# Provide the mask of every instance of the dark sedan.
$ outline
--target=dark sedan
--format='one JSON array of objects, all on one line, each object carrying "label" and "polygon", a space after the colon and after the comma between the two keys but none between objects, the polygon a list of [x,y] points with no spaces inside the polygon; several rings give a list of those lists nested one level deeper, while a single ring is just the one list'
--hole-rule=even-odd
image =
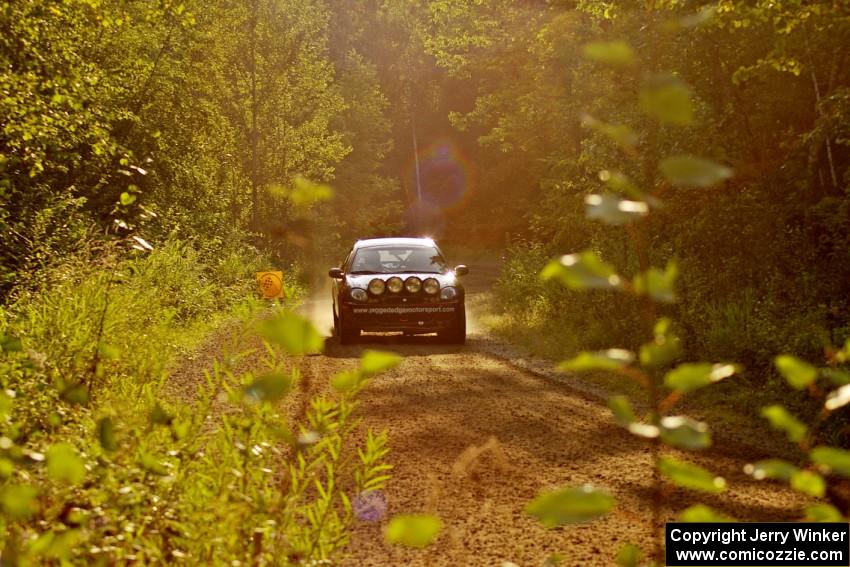
[{"label": "dark sedan", "polygon": [[450,268],[434,241],[428,238],[376,238],[356,242],[341,267],[329,270],[329,276],[334,279],[333,292],[334,329],[342,344],[350,343],[360,336],[361,331],[374,332],[401,332],[407,334],[437,333],[446,342],[461,344],[465,341],[466,329],[464,289],[459,278],[469,272],[464,264]]}]

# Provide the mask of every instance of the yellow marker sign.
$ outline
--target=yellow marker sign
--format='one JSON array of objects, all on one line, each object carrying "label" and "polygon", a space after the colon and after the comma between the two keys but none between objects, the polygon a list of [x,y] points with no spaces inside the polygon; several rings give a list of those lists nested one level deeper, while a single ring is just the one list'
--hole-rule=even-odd
[{"label": "yellow marker sign", "polygon": [[262,295],[265,299],[271,299],[282,298],[285,296],[283,282],[283,273],[279,271],[268,271],[264,272],[257,272],[256,275],[257,284]]}]

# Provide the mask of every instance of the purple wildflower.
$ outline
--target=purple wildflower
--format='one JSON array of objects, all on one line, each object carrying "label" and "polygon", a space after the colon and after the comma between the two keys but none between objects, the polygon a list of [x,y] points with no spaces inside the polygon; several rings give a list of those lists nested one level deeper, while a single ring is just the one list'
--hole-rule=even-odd
[{"label": "purple wildflower", "polygon": [[371,522],[377,521],[384,517],[387,511],[387,503],[384,494],[380,491],[366,491],[357,495],[353,501],[353,510],[356,517],[362,521]]}]

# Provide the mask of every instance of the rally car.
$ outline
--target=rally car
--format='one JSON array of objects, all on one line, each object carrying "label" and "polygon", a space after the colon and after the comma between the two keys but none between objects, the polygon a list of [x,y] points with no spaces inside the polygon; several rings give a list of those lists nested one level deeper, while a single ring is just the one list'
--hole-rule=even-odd
[{"label": "rally car", "polygon": [[376,238],[356,241],[341,267],[329,269],[329,275],[333,280],[333,309],[334,331],[342,344],[352,343],[362,332],[401,332],[405,334],[422,334],[435,333],[446,342],[463,344],[466,336],[465,297],[460,277],[469,273],[465,264],[450,268],[436,243],[431,238]]}]

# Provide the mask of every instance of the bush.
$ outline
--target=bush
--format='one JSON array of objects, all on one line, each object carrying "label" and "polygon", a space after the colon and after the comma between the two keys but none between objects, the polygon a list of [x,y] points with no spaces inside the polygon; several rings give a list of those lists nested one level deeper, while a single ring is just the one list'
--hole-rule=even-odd
[{"label": "bush", "polygon": [[635,329],[640,329],[639,314],[633,303],[602,293],[587,292],[580,293],[540,278],[540,272],[552,257],[552,252],[540,244],[529,242],[520,242],[511,246],[507,251],[504,267],[494,289],[497,299],[498,315],[490,321],[497,332],[532,348],[538,354],[557,357],[571,354],[584,349],[602,348],[612,343],[634,348]]},{"label": "bush", "polygon": [[[299,382],[298,366],[292,357],[321,348],[322,338],[304,321],[285,310],[259,324],[259,302],[251,299],[255,266],[224,253],[218,265],[203,262],[199,253],[186,243],[170,242],[146,256],[119,261],[114,250],[96,267],[85,257],[73,258],[51,272],[54,286],[20,294],[15,303],[0,312],[0,508],[3,562],[30,564],[51,561],[88,563],[172,563],[183,559],[192,563],[296,563],[333,557],[344,547],[354,514],[351,499],[381,489],[388,476],[386,435],[368,432],[360,447],[355,436],[360,425],[352,415],[357,395],[374,373],[397,364],[396,356],[371,352],[369,366],[334,379],[336,397],[314,397],[301,414],[290,420],[276,402]],[[218,318],[239,314],[240,323],[230,344],[241,345],[257,328],[265,340],[261,367],[242,373],[236,366],[244,352],[220,352],[197,392],[185,399],[166,396],[161,388],[177,352],[196,343]],[[298,296],[293,285],[289,297]]]}]

